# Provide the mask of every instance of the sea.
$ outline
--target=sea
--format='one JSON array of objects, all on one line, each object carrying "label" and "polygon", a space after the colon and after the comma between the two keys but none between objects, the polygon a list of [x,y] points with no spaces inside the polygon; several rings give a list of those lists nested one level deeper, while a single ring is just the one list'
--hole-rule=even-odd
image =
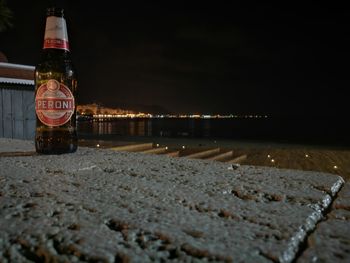
[{"label": "sea", "polygon": [[289,144],[315,145],[349,149],[350,145],[349,137],[350,133],[344,124],[337,120],[328,119],[320,117],[309,118],[291,117],[270,117],[266,118],[231,118],[223,119],[213,118],[209,119],[195,118],[139,118],[117,119],[100,121],[96,120],[82,120],[78,121],[78,130],[79,138],[89,140],[89,139],[100,140],[113,140],[117,141],[125,138],[146,139],[150,140],[160,138],[185,139],[220,140],[228,140],[258,142],[269,142]]}]

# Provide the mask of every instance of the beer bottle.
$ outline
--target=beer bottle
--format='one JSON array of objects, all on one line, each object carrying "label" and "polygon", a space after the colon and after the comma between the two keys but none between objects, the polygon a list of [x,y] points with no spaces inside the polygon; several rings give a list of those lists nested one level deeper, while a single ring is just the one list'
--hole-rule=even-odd
[{"label": "beer bottle", "polygon": [[77,84],[76,73],[71,61],[69,45],[66,25],[63,8],[47,8],[46,26],[45,31],[44,42],[41,60],[35,68],[35,98],[36,122],[35,145],[37,153],[48,154],[58,154],[76,152],[78,143],[76,125],[76,102],[75,100],[77,88]]}]

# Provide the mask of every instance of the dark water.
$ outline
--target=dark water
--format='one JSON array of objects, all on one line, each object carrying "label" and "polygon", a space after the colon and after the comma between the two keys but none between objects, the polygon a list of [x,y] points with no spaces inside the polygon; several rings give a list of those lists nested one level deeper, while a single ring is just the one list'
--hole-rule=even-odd
[{"label": "dark water", "polygon": [[237,119],[165,119],[121,119],[101,122],[95,121],[80,121],[78,124],[79,137],[86,139],[92,138],[97,139],[117,139],[121,137],[154,137],[177,138],[227,139],[242,140],[271,141],[285,143],[295,143],[325,145],[330,145],[344,147],[349,147],[350,143],[348,130],[343,127],[339,121],[326,121],[321,118],[315,118],[304,120],[299,118]]}]

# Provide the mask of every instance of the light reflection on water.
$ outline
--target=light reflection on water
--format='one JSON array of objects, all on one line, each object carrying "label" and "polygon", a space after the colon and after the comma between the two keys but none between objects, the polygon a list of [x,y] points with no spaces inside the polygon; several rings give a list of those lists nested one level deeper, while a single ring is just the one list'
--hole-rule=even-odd
[{"label": "light reflection on water", "polygon": [[127,119],[125,120],[101,121],[83,121],[78,123],[78,131],[83,134],[104,135],[138,136],[153,136],[178,137],[176,136],[185,137],[209,137],[211,134],[211,125],[209,120],[175,119],[168,120],[138,119]]},{"label": "light reflection on water", "polygon": [[128,136],[155,137],[210,138],[220,138],[241,140],[244,139],[255,139],[264,141],[269,140],[271,141],[304,143],[311,144],[325,144],[346,146],[350,146],[349,135],[341,129],[325,126],[324,121],[316,118],[312,119],[291,119],[285,118],[253,119],[191,119],[179,118],[149,119],[133,119],[120,119],[109,121],[78,121],[78,133],[83,137],[100,136]]}]

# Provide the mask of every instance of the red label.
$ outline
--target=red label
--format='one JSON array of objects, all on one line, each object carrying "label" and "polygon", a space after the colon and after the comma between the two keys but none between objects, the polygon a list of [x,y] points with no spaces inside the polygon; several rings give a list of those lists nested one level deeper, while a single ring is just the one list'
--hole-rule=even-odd
[{"label": "red label", "polygon": [[75,102],[74,97],[72,93],[69,88],[55,80],[52,79],[47,82],[43,84],[37,89],[35,101],[35,105],[36,113],[38,117],[41,122],[48,126],[59,126],[64,124],[68,122],[73,114],[75,109]]},{"label": "red label", "polygon": [[49,48],[53,48],[69,50],[69,42],[61,39],[57,39],[47,38],[44,41],[44,49]]}]

